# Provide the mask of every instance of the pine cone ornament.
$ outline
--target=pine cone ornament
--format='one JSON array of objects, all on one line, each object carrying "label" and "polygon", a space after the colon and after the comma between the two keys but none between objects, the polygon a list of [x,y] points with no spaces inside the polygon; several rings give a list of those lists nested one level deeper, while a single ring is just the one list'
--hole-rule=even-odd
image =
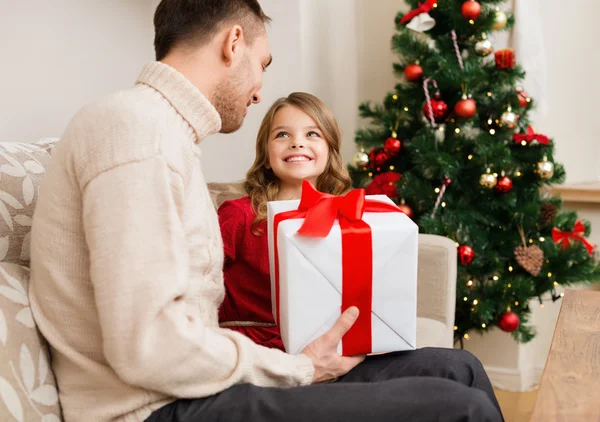
[{"label": "pine cone ornament", "polygon": [[543,265],[544,259],[544,255],[542,250],[536,245],[534,245],[529,247],[519,246],[515,248],[514,252],[516,259],[520,266],[533,276],[538,276],[540,272]]},{"label": "pine cone ornament", "polygon": [[553,204],[545,202],[546,203],[542,203],[540,211],[540,223],[545,226],[550,224],[556,217],[558,213],[558,208]]}]

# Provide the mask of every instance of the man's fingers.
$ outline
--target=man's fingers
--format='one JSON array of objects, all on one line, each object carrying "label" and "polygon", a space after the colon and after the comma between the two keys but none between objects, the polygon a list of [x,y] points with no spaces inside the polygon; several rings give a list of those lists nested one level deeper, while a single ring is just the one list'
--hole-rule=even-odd
[{"label": "man's fingers", "polygon": [[338,343],[342,338],[350,329],[356,321],[359,315],[359,311],[357,307],[352,306],[347,309],[340,317],[330,331],[330,334],[335,338],[335,342]]}]

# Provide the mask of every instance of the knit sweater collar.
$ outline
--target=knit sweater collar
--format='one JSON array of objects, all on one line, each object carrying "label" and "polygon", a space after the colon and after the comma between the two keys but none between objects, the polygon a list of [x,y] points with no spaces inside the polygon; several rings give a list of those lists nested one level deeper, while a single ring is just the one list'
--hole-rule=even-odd
[{"label": "knit sweater collar", "polygon": [[208,136],[218,132],[221,128],[221,118],[217,111],[204,95],[184,76],[176,70],[168,65],[161,62],[154,62],[145,65],[136,83],[144,84],[153,88],[163,95],[184,119],[186,120],[196,133],[197,138],[196,142],[200,142]]}]

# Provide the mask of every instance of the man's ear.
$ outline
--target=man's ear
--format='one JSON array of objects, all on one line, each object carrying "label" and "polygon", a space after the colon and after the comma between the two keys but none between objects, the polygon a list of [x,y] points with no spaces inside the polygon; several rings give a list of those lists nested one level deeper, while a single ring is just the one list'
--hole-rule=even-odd
[{"label": "man's ear", "polygon": [[231,66],[237,56],[239,56],[242,46],[244,42],[244,35],[243,28],[239,25],[233,25],[227,32],[223,45],[223,58],[227,67]]}]

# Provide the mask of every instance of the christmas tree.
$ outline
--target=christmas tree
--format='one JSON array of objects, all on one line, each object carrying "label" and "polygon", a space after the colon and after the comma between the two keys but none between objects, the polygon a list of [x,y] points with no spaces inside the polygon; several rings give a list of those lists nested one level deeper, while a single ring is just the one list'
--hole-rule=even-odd
[{"label": "christmas tree", "polygon": [[516,341],[527,342],[533,338],[535,331],[528,323],[531,301],[550,293],[554,301],[560,299],[555,287],[596,280],[600,274],[594,254],[594,247],[586,238],[590,231],[589,223],[579,220],[575,212],[563,212],[561,199],[550,196],[548,186],[561,183],[565,180],[564,167],[554,161],[554,140],[532,129],[528,115],[536,104],[520,86],[526,76],[509,49],[495,51],[491,41],[494,31],[511,29],[515,18],[497,7],[505,0],[431,0],[421,3],[417,0],[407,0],[412,12],[398,14],[395,21],[397,31],[392,40],[393,49],[400,57],[394,68],[400,81],[380,104],[361,103],[360,114],[371,124],[355,134],[359,149],[350,168],[356,187],[366,187],[368,194],[386,194],[394,199],[405,213],[417,222],[422,233],[436,234],[453,239],[458,245],[458,266],[455,339],[461,343],[473,331],[484,332],[495,326],[512,333]]}]

